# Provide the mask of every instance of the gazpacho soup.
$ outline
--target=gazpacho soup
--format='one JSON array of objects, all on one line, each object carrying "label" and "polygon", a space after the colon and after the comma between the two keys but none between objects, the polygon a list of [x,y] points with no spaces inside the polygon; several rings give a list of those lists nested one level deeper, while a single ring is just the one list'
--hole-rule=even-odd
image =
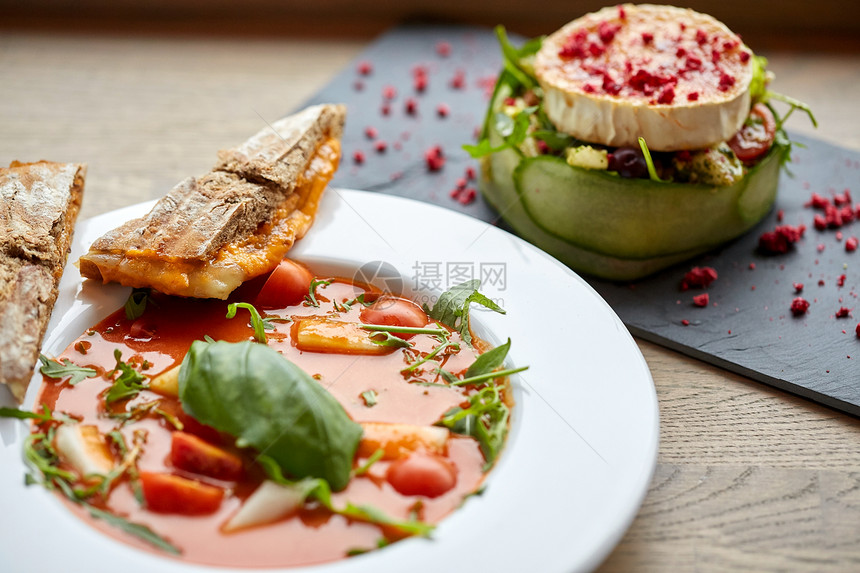
[{"label": "gazpacho soup", "polygon": [[303,264],[286,259],[268,276],[242,285],[228,301],[179,298],[135,289],[124,306],[82,334],[57,358],[40,357],[44,382],[33,412],[18,412],[33,423],[24,451],[31,473],[27,478],[57,492],[78,516],[103,532],[136,547],[203,564],[251,567],[286,567],[325,562],[363,553],[411,536],[431,536],[435,525],[483,487],[483,480],[504,447],[512,404],[508,376],[523,369],[504,366],[511,340],[492,348],[470,332],[469,307],[474,304],[505,312],[480,292],[477,280],[447,290],[431,308],[343,278],[319,277]]}]

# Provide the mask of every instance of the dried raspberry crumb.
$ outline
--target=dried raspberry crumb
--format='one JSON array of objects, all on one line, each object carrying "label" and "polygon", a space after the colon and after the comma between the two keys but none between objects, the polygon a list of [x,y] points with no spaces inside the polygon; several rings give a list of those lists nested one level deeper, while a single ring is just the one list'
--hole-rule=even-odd
[{"label": "dried raspberry crumb", "polygon": [[675,91],[672,85],[667,85],[661,92],[657,100],[657,104],[670,104],[674,101],[675,95]]},{"label": "dried raspberry crumb", "polygon": [[745,63],[749,61],[751,57],[750,53],[746,51],[742,51],[739,55],[741,63]]},{"label": "dried raspberry crumb", "polygon": [[858,247],[858,237],[852,236],[845,240],[845,248],[846,252],[854,252]]},{"label": "dried raspberry crumb", "polygon": [[825,286],[825,281],[823,279],[819,279],[818,284],[819,287],[821,287]]},{"label": "dried raspberry crumb", "polygon": [[451,44],[446,41],[441,41],[436,44],[436,53],[441,57],[448,57],[451,53]]},{"label": "dried raspberry crumb", "polygon": [[784,218],[784,211],[783,209],[779,209],[776,214],[776,218],[777,222],[783,222]]},{"label": "dried raspberry crumb", "polygon": [[795,293],[799,293],[802,292],[804,286],[803,283],[795,282],[792,285],[795,290]]},{"label": "dried raspberry crumb", "polygon": [[813,223],[816,230],[822,231],[826,229],[828,225],[826,218],[819,214],[814,215]]},{"label": "dried raspberry crumb", "polygon": [[728,91],[735,84],[736,80],[734,77],[724,72],[723,72],[720,77],[718,89],[721,91]]},{"label": "dried raspberry crumb", "polygon": [[644,32],[643,34],[642,32],[642,39],[643,43],[647,45],[652,43],[654,38],[653,34],[648,32]]},{"label": "dried raspberry crumb", "polygon": [[824,209],[831,204],[829,199],[815,192],[813,192],[808,202],[803,205],[806,207],[811,207],[817,209]]},{"label": "dried raspberry crumb", "polygon": [[397,93],[395,87],[389,85],[384,87],[382,92],[383,98],[387,100],[391,100],[395,98]]},{"label": "dried raspberry crumb", "polygon": [[692,102],[693,101],[697,101],[699,98],[699,93],[697,92],[691,92],[687,94],[687,100]]},{"label": "dried raspberry crumb", "polygon": [[759,238],[759,250],[766,254],[783,254],[788,252],[791,248],[793,244],[800,240],[804,234],[806,229],[805,225],[792,226],[790,225],[779,225],[772,231],[763,233]]},{"label": "dried raspberry crumb", "polygon": [[698,307],[706,307],[709,303],[709,293],[703,293],[693,297],[693,304]]},{"label": "dried raspberry crumb", "polygon": [[838,206],[849,204],[852,202],[851,194],[849,189],[845,189],[842,194],[834,194],[833,200],[834,204]]},{"label": "dried raspberry crumb", "polygon": [[622,25],[608,22],[607,20],[599,24],[598,29],[598,35],[601,41],[605,44],[610,43],[620,29]]},{"label": "dried raspberry crumb", "polygon": [[413,86],[414,90],[418,92],[422,92],[426,90],[428,82],[427,75],[416,75],[413,79]]},{"label": "dried raspberry crumb", "polygon": [[427,168],[430,171],[438,171],[444,166],[445,160],[441,146],[436,145],[426,150],[424,155]]},{"label": "dried raspberry crumb", "polygon": [[366,137],[366,138],[371,139],[371,140],[376,138],[378,134],[378,131],[373,127],[369,126],[365,128],[364,133]]},{"label": "dried raspberry crumb", "polygon": [[463,89],[465,86],[465,73],[463,69],[458,69],[453,77],[449,83],[450,87],[454,89]]},{"label": "dried raspberry crumb", "polygon": [[406,113],[410,115],[414,115],[417,113],[417,109],[418,105],[416,100],[413,98],[408,98],[405,103],[405,109]]},{"label": "dried raspberry crumb", "polygon": [[849,309],[845,307],[840,307],[838,311],[835,313],[835,317],[838,318],[845,318],[850,317],[851,309]]},{"label": "dried raspberry crumb", "polygon": [[[686,319],[684,319],[680,321],[683,326],[688,326],[690,325],[690,321]],[[858,330],[860,330],[860,325],[858,325]],[[860,334],[857,335],[860,336]]]},{"label": "dried raspberry crumb", "polygon": [[583,91],[586,93],[594,93],[597,91],[595,87],[592,84],[588,83],[583,86]]},{"label": "dried raspberry crumb", "polygon": [[806,313],[809,307],[809,302],[801,297],[797,297],[792,300],[790,307],[791,312],[796,316],[802,315]]},{"label": "dried raspberry crumb", "polygon": [[447,117],[450,113],[450,109],[448,105],[444,103],[437,104],[436,112],[439,117]]},{"label": "dried raspberry crumb", "polygon": [[750,262],[748,266],[749,270],[754,270],[756,269],[756,265],[754,262]]},{"label": "dried raspberry crumb", "polygon": [[470,180],[474,180],[476,177],[476,173],[474,167],[470,166],[466,168],[465,173],[466,177]]},{"label": "dried raspberry crumb", "polygon": [[703,45],[708,42],[708,36],[703,30],[699,29],[697,29],[695,34],[695,38],[697,43],[701,45]]},{"label": "dried raspberry crumb", "polygon": [[354,163],[358,164],[362,164],[365,160],[365,156],[363,152],[358,150],[353,153],[353,159]]},{"label": "dried raspberry crumb", "polygon": [[859,322],[855,329],[855,333],[858,338],[860,338],[860,324]]},{"label": "dried raspberry crumb", "polygon": [[357,68],[358,73],[363,76],[367,76],[371,74],[373,70],[373,65],[368,61],[363,61],[358,63]]},{"label": "dried raspberry crumb", "polygon": [[457,199],[459,203],[464,205],[468,205],[474,202],[477,196],[477,192],[475,188],[470,187],[462,191]]},{"label": "dried raspberry crumb", "polygon": [[356,91],[363,91],[364,87],[365,87],[363,82],[359,80],[356,80],[353,84],[353,89]]},{"label": "dried raspberry crumb", "polygon": [[711,267],[698,267],[693,268],[685,274],[680,284],[680,290],[685,291],[691,288],[707,288],[712,282],[718,278],[716,270]]},{"label": "dried raspberry crumb", "polygon": [[846,277],[844,273],[837,278],[837,286],[839,287],[843,287],[845,283]]},{"label": "dried raspberry crumb", "polygon": [[374,146],[375,150],[379,153],[384,153],[387,149],[387,145],[385,141],[379,140],[380,141],[376,141]]}]

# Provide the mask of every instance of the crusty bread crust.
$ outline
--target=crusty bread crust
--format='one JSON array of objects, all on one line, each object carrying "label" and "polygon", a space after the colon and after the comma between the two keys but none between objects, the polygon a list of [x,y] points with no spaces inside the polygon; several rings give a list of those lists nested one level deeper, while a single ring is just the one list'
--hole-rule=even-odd
[{"label": "crusty bread crust", "polygon": [[[167,294],[205,298],[224,298],[243,281],[272,270],[295,241],[305,234],[313,221],[322,188],[317,189],[306,180],[309,173],[319,175],[327,183],[333,172],[319,173],[316,167],[324,158],[335,167],[340,156],[339,140],[342,134],[346,111],[343,105],[323,104],[310,107],[267,126],[238,147],[218,152],[219,160],[208,174],[182,181],[160,200],[147,215],[128,222],[98,238],[78,263],[82,276],[106,282],[115,281],[127,286],[154,288]],[[270,246],[277,257],[259,257],[256,264],[241,264],[242,255],[222,256],[233,247],[255,237],[259,239],[258,253]]]},{"label": "crusty bread crust", "polygon": [[57,295],[57,289],[66,261],[83,194],[86,165],[41,161],[34,163],[13,162],[9,168],[0,168],[0,383],[7,385],[18,402],[23,400],[39,355],[41,344]]}]

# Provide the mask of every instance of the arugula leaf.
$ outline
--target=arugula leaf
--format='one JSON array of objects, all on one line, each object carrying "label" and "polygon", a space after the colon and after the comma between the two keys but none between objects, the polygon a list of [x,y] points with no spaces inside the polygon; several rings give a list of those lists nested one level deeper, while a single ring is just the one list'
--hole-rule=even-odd
[{"label": "arugula leaf", "polygon": [[354,474],[357,476],[363,475],[368,472],[371,466],[378,461],[384,456],[385,452],[384,448],[379,448],[373,452],[370,457],[368,457],[364,464],[355,470]]},{"label": "arugula leaf", "polygon": [[134,320],[142,316],[145,311],[149,297],[149,288],[135,288],[132,291],[124,306],[126,318],[130,320]]},{"label": "arugula leaf", "polygon": [[47,422],[58,421],[51,413],[47,406],[43,404],[43,412],[41,413],[22,410],[16,408],[0,407],[0,418],[30,419],[37,420],[40,424]]},{"label": "arugula leaf", "polygon": [[465,408],[455,407],[446,412],[436,425],[443,426],[458,434],[471,436],[476,439],[485,458],[484,471],[488,471],[495,462],[504,445],[508,427],[509,409],[503,398],[502,388],[495,384],[484,387],[469,397],[469,406]]},{"label": "arugula leaf", "polygon": [[181,550],[157,534],[148,527],[142,524],[132,522],[124,518],[109,512],[105,511],[87,503],[81,502],[81,504],[90,514],[94,518],[100,519],[113,526],[142,540],[157,548],[174,555],[181,555]]},{"label": "arugula leaf", "polygon": [[502,365],[509,351],[511,344],[510,338],[508,338],[506,343],[495,347],[479,355],[473,364],[469,366],[465,374],[466,378],[491,372]]},{"label": "arugula leaf", "polygon": [[528,365],[523,367],[508,369],[496,370],[478,375],[476,375],[455,381],[451,385],[460,386],[482,383],[487,381],[512,375],[529,369]]},{"label": "arugula leaf", "polygon": [[472,339],[470,329],[469,309],[472,302],[502,314],[506,312],[490,299],[478,291],[480,280],[474,279],[457,285],[442,293],[432,309],[424,305],[424,309],[430,317],[454,329],[458,330],[464,342],[470,345]]},{"label": "arugula leaf", "polygon": [[147,388],[146,379],[142,374],[123,361],[120,349],[115,349],[114,354],[116,365],[114,369],[107,374],[109,378],[113,376],[118,372],[121,374],[114,380],[112,385],[105,394],[105,404],[108,406],[115,402],[133,398],[141,391]]},{"label": "arugula leaf", "polygon": [[274,328],[271,322],[266,321],[252,304],[243,302],[237,303],[229,303],[226,319],[231,319],[235,317],[239,308],[249,310],[251,325],[254,331],[255,340],[263,344],[267,344],[267,337],[264,330]]},{"label": "arugula leaf", "polygon": [[643,136],[638,138],[638,143],[643,154],[646,164],[650,180],[658,182],[671,182],[671,180],[663,180],[658,175],[649,149]]},{"label": "arugula leaf", "polygon": [[184,410],[197,420],[236,437],[238,447],[251,447],[275,460],[284,471],[297,478],[318,477],[326,480],[337,490],[343,489],[348,483],[354,457],[362,432],[361,426],[351,420],[340,403],[309,375],[269,346],[246,341],[235,343],[194,341],[183,362],[179,374],[179,397]]},{"label": "arugula leaf", "polygon": [[38,358],[42,364],[40,368],[40,373],[54,379],[61,379],[70,376],[68,383],[73,386],[86,379],[97,376],[97,372],[95,369],[76,366],[68,359],[64,358],[61,363],[49,359],[41,353]]},{"label": "arugula leaf", "polygon": [[320,307],[319,303],[316,297],[316,291],[317,287],[322,286],[326,286],[332,283],[332,280],[323,280],[313,279],[310,284],[309,289],[309,294],[305,296],[305,301],[307,305],[315,307]]},{"label": "arugula leaf", "polygon": [[373,343],[381,346],[385,346],[397,348],[411,348],[412,344],[408,341],[394,335],[390,332],[386,331],[378,331],[370,335],[370,338]]},{"label": "arugula leaf", "polygon": [[503,64],[506,71],[512,75],[519,83],[529,89],[534,88],[537,84],[533,69],[523,61],[537,53],[542,45],[543,37],[535,38],[526,42],[523,46],[518,49],[511,44],[507,36],[505,28],[500,25],[495,28],[495,32],[501,48],[504,60]]}]

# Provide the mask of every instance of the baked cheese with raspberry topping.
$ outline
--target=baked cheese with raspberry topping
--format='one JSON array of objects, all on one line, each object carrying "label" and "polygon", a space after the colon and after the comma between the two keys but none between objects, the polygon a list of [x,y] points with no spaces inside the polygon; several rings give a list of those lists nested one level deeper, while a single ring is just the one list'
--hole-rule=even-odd
[{"label": "baked cheese with raspberry topping", "polygon": [[547,38],[535,59],[535,74],[544,92],[544,110],[557,129],[584,141],[611,146],[637,145],[638,138],[643,137],[650,149],[660,151],[705,148],[730,138],[740,129],[749,113],[753,60],[752,53],[733,32],[713,17],[687,9],[666,6],[625,4],[591,13],[571,22]]}]

